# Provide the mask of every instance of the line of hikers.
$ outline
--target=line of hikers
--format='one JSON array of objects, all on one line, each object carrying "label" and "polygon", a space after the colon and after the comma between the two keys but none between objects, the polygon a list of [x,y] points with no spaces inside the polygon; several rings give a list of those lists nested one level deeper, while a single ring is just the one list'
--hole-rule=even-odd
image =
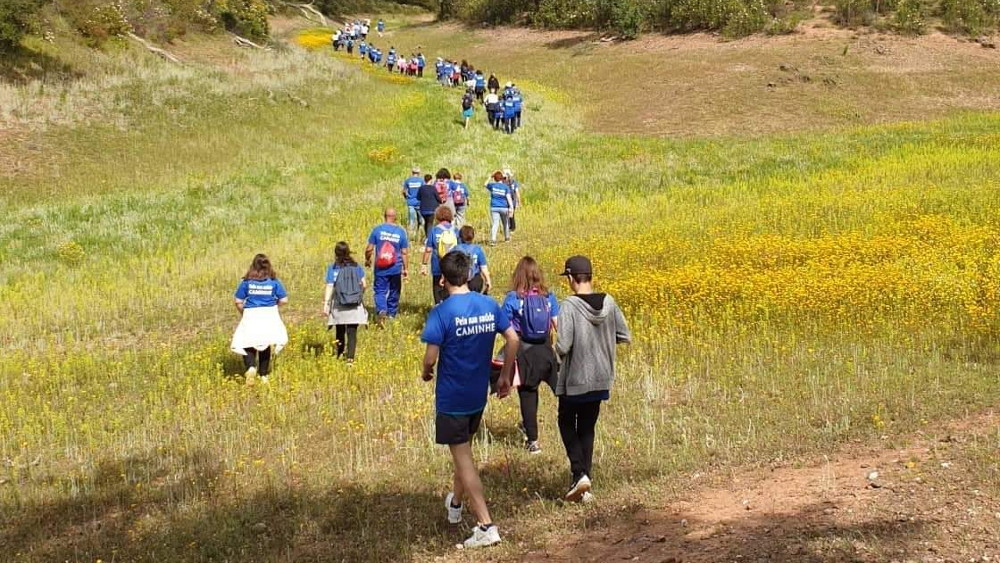
[{"label": "line of hikers", "polygon": [[[448,223],[454,222],[457,227],[464,226],[471,199],[471,193],[460,172],[453,174],[446,168],[439,169],[435,175],[421,175],[420,167],[413,167],[410,176],[402,181],[402,195],[408,210],[408,227],[411,236],[416,236],[422,227],[425,238],[430,238],[435,225],[441,223],[435,217],[440,206],[445,205],[451,213]],[[489,246],[495,246],[498,234],[502,231],[505,242],[509,242],[516,227],[515,214],[522,204],[521,186],[510,169],[495,170],[484,186],[489,195],[489,204],[491,223]]]},{"label": "line of hikers", "polygon": [[[474,114],[474,103],[478,99],[486,111],[487,120],[494,129],[510,134],[521,127],[524,96],[518,87],[512,82],[507,82],[502,92],[497,88],[490,87],[488,92],[484,95],[480,83],[481,75],[476,76],[474,85],[468,86],[461,102],[464,127],[468,127],[470,121]],[[492,74],[490,78],[495,78]]]},{"label": "line of hikers", "polygon": [[[424,242],[420,273],[431,276],[435,306],[429,311],[421,337],[426,346],[421,375],[426,382],[438,377],[435,390],[435,442],[449,447],[454,462],[454,486],[445,501],[448,522],[460,524],[466,505],[478,521],[464,547],[482,547],[500,542],[500,536],[487,507],[480,479],[472,456],[471,441],[479,429],[489,393],[502,398],[517,389],[526,451],[534,455],[542,452],[538,434],[538,388],[544,383],[551,387],[558,401],[558,427],[570,466],[571,484],[564,497],[568,502],[592,501],[593,454],[595,430],[602,402],[609,400],[615,376],[616,344],[629,342],[631,338],[624,316],[612,297],[593,290],[593,266],[588,258],[576,255],[566,260],[560,275],[565,277],[571,295],[559,302],[546,284],[541,266],[530,255],[520,259],[513,271],[509,289],[500,303],[487,295],[493,284],[483,248],[474,244],[475,230],[471,225],[455,226],[452,208],[441,203],[435,211],[436,226]],[[410,252],[407,232],[399,223],[395,209],[385,209],[383,222],[369,233],[362,266],[354,257],[347,242],[336,243],[333,262],[326,269],[322,312],[329,328],[336,330],[336,354],[353,364],[359,327],[369,323],[363,297],[369,287],[365,269],[371,268],[373,298],[379,325],[398,315],[402,281],[409,276]],[[267,382],[273,357],[287,344],[288,336],[278,310],[288,303],[288,295],[266,255],[256,254],[233,297],[241,318],[230,347],[244,359],[246,381]],[[494,357],[496,335],[504,337],[502,353]]]}]

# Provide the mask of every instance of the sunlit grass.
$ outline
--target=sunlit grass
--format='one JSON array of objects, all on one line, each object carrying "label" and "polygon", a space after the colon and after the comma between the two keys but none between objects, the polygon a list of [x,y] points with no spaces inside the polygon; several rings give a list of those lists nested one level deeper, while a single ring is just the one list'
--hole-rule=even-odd
[{"label": "sunlit grass", "polygon": [[[399,184],[412,164],[463,172],[472,188],[471,220],[483,238],[488,224],[483,184],[489,171],[509,165],[523,181],[526,201],[513,242],[488,252],[500,288],[521,254],[538,256],[560,295],[566,292],[554,275],[565,256],[582,252],[594,257],[599,283],[625,305],[637,341],[621,355],[620,376],[599,428],[595,482],[599,495],[625,506],[674,483],[684,471],[784,459],[831,448],[845,440],[906,432],[916,424],[995,404],[1000,392],[995,372],[999,281],[997,116],[976,115],[939,122],[752,140],[688,141],[597,136],[584,132],[572,97],[550,86],[519,79],[533,107],[516,136],[496,135],[479,120],[467,131],[458,125],[458,93],[329,54],[317,43],[317,52],[240,53],[235,67],[194,66],[178,72],[152,65],[106,91],[116,100],[156,99],[154,105],[102,104],[84,97],[74,102],[95,112],[95,122],[125,120],[125,129],[52,123],[38,142],[58,157],[53,168],[3,176],[5,223],[0,226],[0,343],[0,481],[0,543],[12,561],[258,561],[431,559],[462,537],[438,513],[450,470],[446,454],[432,444],[432,389],[418,380],[419,334],[431,294],[425,277],[406,282],[403,316],[384,331],[364,330],[353,369],[336,360],[320,315],[323,271],[337,240],[348,240],[358,253],[385,206],[400,206]],[[587,509],[555,504],[568,478],[555,426],[554,399],[542,393],[542,456],[521,452],[516,400],[492,401],[476,449],[510,556],[549,530],[583,523]],[[292,336],[269,386],[245,387],[227,341],[237,319],[229,297],[254,252],[269,253],[292,296],[284,315]]]}]

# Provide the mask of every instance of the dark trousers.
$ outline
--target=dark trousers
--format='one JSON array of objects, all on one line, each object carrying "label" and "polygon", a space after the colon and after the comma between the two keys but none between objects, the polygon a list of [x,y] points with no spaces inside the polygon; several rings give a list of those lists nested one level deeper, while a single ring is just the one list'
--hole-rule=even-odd
[{"label": "dark trousers", "polygon": [[530,387],[522,385],[518,390],[518,394],[523,427],[528,442],[533,442],[538,440],[538,423],[537,419],[539,395],[538,394],[538,387]]},{"label": "dark trousers", "polygon": [[431,280],[434,303],[436,305],[445,300],[448,296],[447,289],[441,285],[440,281],[443,276],[435,276],[431,275]]},{"label": "dark trousers", "polygon": [[601,402],[597,401],[582,403],[569,402],[560,396],[558,407],[558,424],[560,432],[570,463],[574,483],[584,475],[590,476],[592,471],[592,464],[595,429],[599,414]]},{"label": "dark trousers", "polygon": [[350,360],[354,360],[356,351],[358,326],[357,324],[351,324],[349,325],[335,325],[336,337],[336,354],[339,359],[344,354],[346,348],[346,357]]},{"label": "dark trousers", "polygon": [[423,221],[424,223],[425,237],[429,237],[429,233],[431,229],[434,225],[434,214],[432,213],[428,215],[426,214],[422,214]]},{"label": "dark trousers", "polygon": [[484,293],[485,285],[481,272],[471,278],[468,284],[469,290],[475,292],[480,293]]},{"label": "dark trousers", "polygon": [[377,315],[384,313],[391,317],[395,317],[398,312],[400,296],[402,284],[402,278],[401,274],[391,275],[381,275],[377,274],[374,276],[373,293],[374,301]]},{"label": "dark trousers", "polygon": [[270,370],[271,357],[273,348],[269,347],[260,351],[254,348],[245,348],[246,355],[243,356],[243,360],[245,369],[249,369],[255,366],[259,375],[264,376],[268,375]]}]

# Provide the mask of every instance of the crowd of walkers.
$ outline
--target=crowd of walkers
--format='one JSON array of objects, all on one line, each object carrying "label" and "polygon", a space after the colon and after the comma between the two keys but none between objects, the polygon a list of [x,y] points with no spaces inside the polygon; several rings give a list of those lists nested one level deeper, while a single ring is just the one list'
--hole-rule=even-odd
[{"label": "crowd of walkers", "polygon": [[[494,130],[512,134],[521,126],[524,100],[524,95],[513,82],[507,82],[501,90],[500,79],[493,73],[486,75],[482,69],[477,69],[466,60],[458,61],[438,56],[434,65],[435,78],[443,86],[465,88],[460,102],[463,125],[467,129],[473,118],[477,105],[485,111],[486,120]],[[350,55],[354,55],[356,49],[361,59],[377,66],[384,66],[389,73],[397,72],[411,77],[423,77],[427,59],[418,48],[407,57],[393,46],[385,53],[368,39],[370,20],[356,20],[333,32],[331,42],[335,52],[343,49]],[[382,19],[377,22],[378,33],[381,38],[386,26]]]},{"label": "crowd of walkers", "polygon": [[[395,208],[384,209],[382,221],[369,232],[361,263],[346,241],[337,242],[325,273],[322,312],[328,327],[335,332],[335,355],[354,365],[360,328],[369,323],[364,294],[370,290],[379,328],[398,316],[404,280],[408,278],[411,264],[410,239],[421,238],[420,273],[430,278],[434,305],[427,314],[421,337],[426,346],[420,374],[425,381],[435,380],[435,443],[448,446],[454,463],[453,486],[445,501],[447,522],[459,524],[467,507],[477,521],[464,547],[482,547],[500,542],[500,535],[489,511],[471,447],[491,393],[503,399],[516,389],[527,453],[541,453],[538,424],[539,388],[546,383],[556,395],[558,428],[570,466],[571,483],[563,498],[572,502],[591,502],[595,430],[602,403],[609,400],[615,376],[616,344],[629,342],[631,338],[624,316],[611,295],[594,291],[592,262],[582,255],[567,258],[560,273],[565,279],[570,296],[559,302],[546,282],[542,266],[530,256],[521,257],[511,274],[509,286],[499,302],[489,295],[494,283],[484,248],[476,244],[476,228],[466,220],[471,195],[460,174],[441,168],[434,176],[421,174],[416,166],[402,184],[409,224],[405,229]],[[290,299],[268,256],[257,253],[234,292],[234,303],[241,317],[231,342],[231,349],[243,358],[246,382],[268,383],[274,357],[289,342],[279,311]],[[489,198],[492,247],[501,229],[509,242],[515,210],[520,206],[522,191],[511,170],[496,170],[482,186]],[[493,355],[498,334],[505,341],[500,354]]]}]

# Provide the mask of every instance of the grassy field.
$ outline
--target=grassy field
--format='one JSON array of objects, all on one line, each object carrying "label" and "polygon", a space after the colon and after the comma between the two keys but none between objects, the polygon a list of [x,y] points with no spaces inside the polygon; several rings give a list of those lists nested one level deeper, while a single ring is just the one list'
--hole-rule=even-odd
[{"label": "grassy field", "polygon": [[[0,227],[0,459],[0,549],[9,561],[423,561],[448,553],[464,533],[447,525],[440,510],[450,459],[432,443],[432,389],[418,380],[422,319],[431,299],[424,278],[412,279],[404,290],[404,315],[384,332],[361,331],[358,362],[351,371],[335,359],[320,315],[323,272],[338,239],[359,248],[386,205],[399,205],[398,186],[411,165],[462,171],[474,186],[501,165],[515,169],[527,190],[515,242],[488,252],[496,279],[503,281],[519,256],[532,254],[553,274],[566,256],[583,251],[594,257],[601,285],[625,305],[637,341],[621,356],[620,379],[599,426],[595,508],[556,503],[568,482],[551,395],[542,395],[542,455],[530,457],[520,449],[516,401],[492,402],[476,450],[494,511],[508,541],[501,549],[465,558],[513,558],[557,534],[586,528],[680,486],[683,474],[786,460],[829,450],[846,441],[897,436],[997,404],[1000,214],[1000,116],[975,112],[932,121],[816,130],[823,118],[781,135],[700,136],[690,127],[682,140],[596,133],[591,103],[531,58],[519,63],[517,80],[527,91],[526,127],[513,136],[497,135],[482,124],[460,129],[457,92],[372,70],[320,46],[325,30],[293,36],[299,45],[271,52],[237,51],[222,40],[194,40],[171,47],[188,62],[177,68],[123,46],[106,53],[62,45],[36,45],[88,71],[81,78],[0,88],[1,133],[16,141],[1,148],[0,200],[7,221]],[[292,297],[284,314],[292,336],[269,386],[244,387],[227,341],[237,320],[229,298],[253,253],[270,254]],[[449,29],[424,26],[399,32],[444,42]],[[472,223],[486,231],[484,192],[473,196]],[[547,65],[571,64],[573,51],[549,49]],[[995,471],[996,458],[984,453],[981,471]],[[776,130],[794,129],[790,116]],[[484,58],[484,45],[466,45]]]}]

